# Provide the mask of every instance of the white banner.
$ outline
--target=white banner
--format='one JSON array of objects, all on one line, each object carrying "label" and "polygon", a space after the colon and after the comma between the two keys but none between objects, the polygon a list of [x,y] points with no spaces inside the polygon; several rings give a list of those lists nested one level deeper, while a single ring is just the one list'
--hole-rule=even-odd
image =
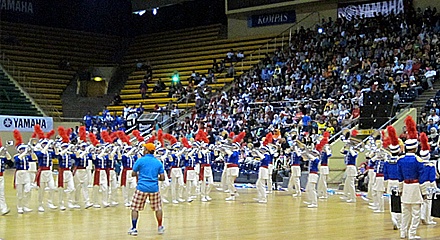
[{"label": "white banner", "polygon": [[39,124],[44,132],[48,132],[52,130],[53,130],[53,118],[51,117],[42,117],[20,116],[14,116],[0,115],[0,131],[12,131],[15,129],[17,129],[23,132],[33,132],[34,130],[34,125]]},{"label": "white banner", "polygon": [[349,22],[355,18],[370,18],[374,17],[378,14],[385,16],[392,14],[399,14],[404,12],[404,4],[403,0],[387,0],[389,1],[374,2],[352,5],[354,4],[340,4],[338,7],[338,17],[347,19]]}]

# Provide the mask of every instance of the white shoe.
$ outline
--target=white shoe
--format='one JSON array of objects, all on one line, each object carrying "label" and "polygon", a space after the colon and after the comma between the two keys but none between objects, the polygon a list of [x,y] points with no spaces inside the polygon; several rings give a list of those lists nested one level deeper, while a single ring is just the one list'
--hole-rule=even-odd
[{"label": "white shoe", "polygon": [[75,207],[75,205],[69,202],[67,205],[68,208],[70,209],[74,209]]},{"label": "white shoe", "polygon": [[73,205],[74,209],[80,209],[81,208],[80,205],[76,204]]},{"label": "white shoe", "polygon": [[381,210],[377,209],[372,212],[376,213],[384,213],[384,210]]},{"label": "white shoe", "polygon": [[376,204],[372,202],[371,202],[367,204],[369,204],[369,206],[376,206]]},{"label": "white shoe", "polygon": [[419,236],[414,236],[407,238],[411,240],[414,239],[421,239],[421,237]]},{"label": "white shoe", "polygon": [[311,204],[306,207],[310,208],[316,208],[319,206],[316,204]]},{"label": "white shoe", "polygon": [[231,191],[227,190],[224,190],[225,193],[229,193]]},{"label": "white shoe", "polygon": [[38,212],[45,212],[45,211],[44,207],[40,206],[38,208]]},{"label": "white shoe", "polygon": [[33,210],[27,207],[25,207],[23,208],[24,212],[32,212]]},{"label": "white shoe", "polygon": [[430,221],[426,223],[428,224],[426,225],[435,225],[438,223],[434,221]]},{"label": "white shoe", "polygon": [[158,234],[160,235],[164,234],[165,228],[164,226],[160,226],[159,228],[158,226]]},{"label": "white shoe", "polygon": [[319,199],[327,199],[329,197],[324,196],[320,196]]},{"label": "white shoe", "polygon": [[173,200],[172,203],[175,204],[179,204],[179,201],[175,200]]},{"label": "white shoe", "polygon": [[185,202],[185,200],[181,198],[178,198],[178,201],[181,202]]},{"label": "white shoe", "polygon": [[104,203],[102,204],[104,208],[110,207],[110,204],[106,202],[102,202]]},{"label": "white shoe", "polygon": [[211,197],[207,196],[206,195],[206,199],[207,201],[211,201],[213,199]]},{"label": "white shoe", "polygon": [[350,199],[345,201],[348,203],[356,203],[356,200],[352,199]]},{"label": "white shoe", "polygon": [[131,207],[131,204],[129,203],[125,203],[124,206],[127,207]]},{"label": "white shoe", "polygon": [[341,196],[340,199],[343,200],[347,200],[349,198],[345,196]]},{"label": "white shoe", "polygon": [[17,210],[18,214],[23,214],[24,212],[22,208],[18,208]]},{"label": "white shoe", "polygon": [[8,209],[4,209],[1,213],[1,215],[5,215],[9,213],[10,211],[10,209],[6,208]]},{"label": "white shoe", "polygon": [[193,199],[192,198],[188,198],[187,201],[188,203],[189,201],[189,203],[193,201]]},{"label": "white shoe", "polygon": [[89,202],[88,201],[85,205],[85,209],[87,209],[93,206],[93,204]]},{"label": "white shoe", "polygon": [[86,187],[90,188],[93,188],[93,185],[89,185]]},{"label": "white shoe", "polygon": [[301,193],[296,193],[291,195],[294,197],[301,197]]},{"label": "white shoe", "polygon": [[311,203],[306,201],[302,202],[307,205],[311,205]]},{"label": "white shoe", "polygon": [[368,197],[362,196],[361,195],[361,199],[362,199],[367,202],[371,201],[369,200],[371,199],[366,198]]},{"label": "white shoe", "polygon": [[221,191],[223,191],[223,188],[216,188],[216,190]]},{"label": "white shoe", "polygon": [[377,207],[375,206],[369,206],[368,208],[373,210],[377,210]]},{"label": "white shoe", "polygon": [[231,196],[225,199],[227,201],[235,201],[235,196]]},{"label": "white shoe", "polygon": [[202,197],[201,200],[203,202],[207,202],[208,200],[207,201],[206,197]]},{"label": "white shoe", "polygon": [[61,206],[58,208],[62,211],[66,210],[66,207],[61,205]]},{"label": "white shoe", "polygon": [[406,239],[406,234],[403,232],[401,232],[400,237],[402,239]]},{"label": "white shoe", "polygon": [[163,198],[162,201],[164,203],[169,203],[169,201],[167,199]]},{"label": "white shoe", "polygon": [[48,207],[51,209],[57,209],[58,207],[51,203],[48,203]]},{"label": "white shoe", "polygon": [[94,208],[100,208],[102,207],[98,204],[93,205]]},{"label": "white shoe", "polygon": [[130,230],[129,228],[128,234],[133,236],[137,236],[138,234],[138,233],[137,229],[133,228],[131,228]]},{"label": "white shoe", "polygon": [[267,200],[266,199],[262,199],[257,202],[259,203],[267,203]]},{"label": "white shoe", "polygon": [[113,201],[112,201],[110,205],[112,206],[116,206],[120,203]]}]

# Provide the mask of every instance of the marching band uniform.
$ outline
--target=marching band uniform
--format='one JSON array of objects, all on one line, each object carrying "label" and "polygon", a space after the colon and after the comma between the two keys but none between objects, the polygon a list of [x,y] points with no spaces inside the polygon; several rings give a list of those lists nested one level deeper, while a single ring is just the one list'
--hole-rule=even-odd
[{"label": "marching band uniform", "polygon": [[30,154],[30,149],[28,149],[26,145],[20,143],[17,147],[18,154],[14,155],[14,160],[16,169],[14,183],[17,193],[17,209],[19,214],[23,214],[25,212],[30,212],[33,210],[28,207],[31,189],[31,181],[30,176],[28,171],[29,167],[29,160],[32,158]]},{"label": "marching band uniform", "polygon": [[423,151],[420,151],[420,156],[423,160],[423,166],[424,164],[423,172],[420,178],[421,187],[426,190],[428,196],[425,198],[421,207],[421,220],[423,224],[430,225],[435,225],[436,223],[431,215],[432,201],[432,196],[434,192],[437,188],[435,180],[436,178],[436,172],[434,163],[429,161],[430,159],[430,155],[429,150]]},{"label": "marching band uniform", "polygon": [[229,156],[227,164],[227,172],[228,188],[230,195],[231,196],[225,199],[227,201],[235,201],[235,197],[239,195],[234,185],[235,180],[239,175],[239,156],[240,144],[238,143],[233,143],[234,151],[227,155],[229,155]]},{"label": "marching band uniform", "polygon": [[[264,153],[264,155],[260,156],[261,159],[259,168],[258,179],[256,183],[257,193],[258,191],[258,197],[256,200],[260,203],[267,203],[267,195],[265,187],[269,179],[269,164],[271,164],[272,159],[270,155],[270,151],[267,146],[264,146],[260,148]],[[269,189],[271,187],[268,183],[267,185]]]},{"label": "marching band uniform", "polygon": [[[184,164],[185,165],[184,174],[184,181],[186,190],[186,194],[187,202],[192,202],[195,197],[194,192],[194,191],[197,186],[198,179],[198,175],[196,172],[195,167],[196,165],[194,153],[197,149],[192,149],[194,150],[187,149],[184,154],[181,155],[181,160]],[[180,143],[175,143],[178,144]]]},{"label": "marching band uniform", "polygon": [[288,189],[293,189],[294,186],[295,188],[296,193],[293,194],[293,197],[300,197],[301,195],[301,187],[300,183],[301,171],[300,165],[302,158],[301,154],[297,146],[293,146],[294,150],[294,151],[291,152],[291,159],[290,163],[291,167],[291,176],[289,180]]},{"label": "marching band uniform", "polygon": [[317,195],[316,186],[319,178],[318,173],[319,157],[319,152],[313,151],[315,152],[306,154],[306,156],[310,162],[309,169],[309,174],[306,189],[308,201],[304,203],[308,204],[308,208],[316,208],[318,207],[317,202]]},{"label": "marching band uniform", "polygon": [[332,155],[330,145],[326,144],[323,150],[320,155],[320,168],[319,170],[320,174],[317,186],[317,191],[319,198],[323,199],[327,199],[328,198],[327,187],[327,178],[329,174],[328,160]]},{"label": "marching band uniform", "polygon": [[[400,146],[398,145],[390,145],[389,148],[392,154],[392,155],[384,164],[384,170],[383,170],[386,189],[387,194],[395,194],[392,192],[396,191],[397,193],[399,186],[399,175],[397,163],[399,158]],[[401,213],[399,213],[391,212],[391,200],[390,202],[390,206],[391,218],[395,230],[399,229],[401,225]]]},{"label": "marching band uniform", "polygon": [[132,168],[137,158],[134,154],[135,149],[130,146],[125,147],[126,154],[125,152],[122,156],[122,170],[120,175],[120,179],[124,204],[127,208],[131,206],[131,196],[133,196],[137,184],[136,182],[136,178],[132,176]]},{"label": "marching band uniform", "polygon": [[375,213],[380,213],[384,212],[384,203],[383,194],[385,190],[384,181],[384,174],[383,172],[385,156],[382,149],[378,149],[374,158],[376,158],[375,162],[376,162],[374,171],[375,173],[375,181],[373,187],[374,204],[375,205],[371,206]]},{"label": "marching band uniform", "polygon": [[58,208],[53,204],[53,200],[54,192],[56,189],[55,182],[53,176],[52,170],[53,164],[53,160],[56,156],[55,152],[51,148],[51,144],[52,146],[54,141],[42,140],[41,145],[42,149],[39,151],[34,151],[38,159],[38,169],[35,180],[39,188],[38,193],[38,201],[39,205],[38,210],[40,212],[44,212],[44,194],[47,189],[49,192],[49,196],[47,200],[48,207],[52,209]]},{"label": "marching band uniform", "polygon": [[356,161],[358,154],[354,149],[355,148],[351,146],[347,149],[344,148],[342,152],[345,156],[346,172],[345,170],[346,177],[344,185],[344,193],[345,197],[342,199],[346,199],[346,202],[351,203],[352,203],[356,202],[355,185],[355,178],[357,174],[356,163]]},{"label": "marching band uniform", "polygon": [[99,149],[98,147],[97,151],[97,155],[93,161],[95,170],[94,173],[94,186],[93,191],[94,203],[93,207],[96,208],[100,208],[101,206],[99,203],[98,198],[99,192],[101,192],[102,198],[102,203],[104,207],[109,207],[108,200],[108,180],[107,176],[106,169],[105,149]]},{"label": "marching band uniform", "polygon": [[274,156],[276,152],[277,148],[276,145],[272,144],[268,144],[269,154],[269,159],[270,161],[268,165],[268,172],[267,187],[267,191],[268,193],[272,193],[273,189],[273,182],[272,180],[274,168],[273,162]]},{"label": "marching band uniform", "polygon": [[160,181],[159,184],[161,195],[162,201],[165,203],[169,203],[168,198],[167,200],[170,185],[170,181],[169,177],[170,169],[171,168],[168,161],[167,160],[169,154],[167,149],[160,147],[158,148],[157,148],[155,153],[156,157],[157,158],[161,161],[165,172],[164,177],[165,175],[165,179],[164,181]]},{"label": "marching band uniform", "polygon": [[74,184],[73,174],[71,170],[74,163],[75,154],[72,153],[70,149],[72,146],[64,142],[61,146],[62,150],[59,153],[59,164],[58,185],[60,210],[66,210],[66,207],[64,205],[64,193],[67,195],[68,205],[69,208],[76,208],[80,207],[72,204],[73,201],[72,194],[74,194],[75,189]]},{"label": "marching band uniform", "polygon": [[115,169],[115,162],[117,161],[119,153],[119,147],[115,146],[112,146],[113,150],[112,151],[109,155],[107,155],[105,159],[106,163],[106,170],[108,181],[108,186],[109,186],[108,190],[110,205],[114,206],[118,205],[117,198],[117,190],[118,186],[117,175]]},{"label": "marching band uniform", "polygon": [[171,166],[171,189],[172,201],[174,204],[178,204],[180,202],[184,202],[183,197],[182,199],[184,185],[183,176],[181,168],[181,162],[186,158],[182,157],[181,156],[185,150],[179,152],[175,148],[168,158],[170,166]]},{"label": "marching band uniform", "polygon": [[2,147],[0,142],[0,213],[1,215],[5,215],[9,213],[10,211],[6,203],[4,189],[4,179],[3,175],[5,168],[6,161],[10,161],[11,160],[11,156],[10,155],[6,150],[6,148]]},{"label": "marching band uniform", "polygon": [[366,153],[367,164],[368,178],[368,184],[367,199],[364,199],[369,201],[375,199],[373,187],[374,185],[376,175],[374,171],[375,169],[375,165],[376,163],[374,158],[375,152],[377,149],[373,139],[371,139],[369,140],[370,144],[370,152]]},{"label": "marching band uniform", "polygon": [[407,236],[411,239],[417,238],[416,231],[420,221],[420,215],[421,205],[424,201],[422,196],[426,193],[422,193],[419,181],[420,176],[423,170],[423,165],[422,160],[415,155],[415,153],[417,146],[417,139],[407,139],[405,142],[405,146],[407,150],[406,155],[399,159],[397,163],[399,172],[399,183],[400,181],[399,189],[402,193],[401,201],[402,203],[402,224],[400,229],[401,233],[399,237],[404,238]]},{"label": "marching band uniform", "polygon": [[211,145],[209,150],[205,150],[201,149],[196,153],[196,161],[201,164],[200,165],[200,179],[202,183],[201,184],[201,200],[202,202],[206,202],[211,200],[211,197],[209,195],[214,183],[213,179],[213,175],[212,171],[211,164],[215,159],[214,153],[212,150],[213,145]]},{"label": "marching band uniform", "polygon": [[91,207],[94,205],[90,201],[88,186],[89,182],[88,170],[87,170],[90,159],[92,159],[92,155],[89,151],[91,146],[87,148],[87,143],[82,143],[80,146],[81,149],[78,152],[75,159],[74,177],[75,189],[76,189],[75,196],[75,205],[79,202],[80,194],[82,193],[86,209]]}]

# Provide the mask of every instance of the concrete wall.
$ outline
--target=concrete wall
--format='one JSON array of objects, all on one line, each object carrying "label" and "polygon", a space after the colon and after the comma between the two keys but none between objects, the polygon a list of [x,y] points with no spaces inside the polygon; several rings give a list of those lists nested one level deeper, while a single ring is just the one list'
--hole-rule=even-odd
[{"label": "concrete wall", "polygon": [[[80,126],[80,123],[78,122],[54,122],[54,129],[56,132],[57,135],[57,129],[59,126],[63,126],[65,128],[75,128],[76,126]],[[13,133],[11,132],[1,132],[0,130],[0,136],[2,140],[3,146],[6,146],[6,142],[12,140],[14,140]],[[27,144],[32,135],[32,132],[21,132],[23,139],[24,143]],[[16,153],[16,151],[14,147],[7,147],[7,148],[9,152],[12,156]]]},{"label": "concrete wall", "polygon": [[[332,156],[329,160],[330,175],[329,176],[329,182],[341,182],[345,170],[344,155],[339,152],[345,144],[339,139],[332,143]],[[417,108],[412,108],[407,110],[400,113],[398,117],[396,122],[392,124],[396,130],[399,136],[402,132],[402,128],[405,124],[404,123],[404,119],[408,116],[412,116],[417,123]],[[362,162],[365,162],[365,152],[362,152],[358,154],[357,162],[358,167]]]},{"label": "concrete wall", "polygon": [[[251,12],[239,14],[228,15],[228,38],[236,38],[248,36],[252,36],[274,34],[278,34],[288,29],[293,25],[292,23],[272,26],[258,27],[252,28],[248,28],[248,16],[255,15],[262,12]],[[308,15],[313,12],[317,12],[320,14],[315,14],[306,19],[293,29],[299,28],[301,26],[308,28],[313,26],[320,21],[320,18],[326,18],[331,17],[335,20],[337,13],[337,4],[334,2],[326,2],[324,3],[317,3],[313,4],[309,3],[296,6],[291,6],[275,10],[278,12],[293,10],[296,10],[297,22],[304,18]],[[287,31],[286,38],[289,34]]]}]

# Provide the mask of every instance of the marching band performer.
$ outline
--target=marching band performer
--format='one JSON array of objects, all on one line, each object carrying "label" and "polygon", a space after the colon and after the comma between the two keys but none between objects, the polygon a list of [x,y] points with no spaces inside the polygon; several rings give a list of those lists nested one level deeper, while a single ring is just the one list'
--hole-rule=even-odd
[{"label": "marching band performer", "polygon": [[[367,196],[361,198],[368,202],[369,202],[374,199],[373,192],[374,194],[373,187],[375,180],[375,171],[374,173],[375,166],[375,162],[373,158],[374,156],[374,152],[375,152],[377,148],[375,144],[375,140],[374,140],[373,136],[369,136],[367,142],[366,147],[369,151],[365,154],[367,162],[368,180],[368,187]],[[373,205],[373,202],[369,204]]]},{"label": "marching band performer", "polygon": [[421,207],[421,220],[423,224],[428,225],[435,225],[436,223],[431,215],[432,199],[432,194],[436,191],[437,187],[435,182],[436,178],[436,172],[434,163],[430,161],[430,145],[428,142],[428,138],[425,133],[421,133],[420,136],[421,151],[419,153],[420,157],[423,161],[423,171],[420,177],[420,183],[423,190],[427,193],[427,197],[425,198]]},{"label": "marching band performer", "polygon": [[369,207],[374,210],[374,213],[383,213],[384,211],[384,201],[383,194],[385,190],[384,179],[384,174],[383,172],[385,161],[387,158],[387,154],[383,148],[381,147],[387,147],[384,142],[383,145],[377,140],[375,145],[379,147],[376,150],[374,158],[375,166],[374,173],[375,171],[375,180],[373,185],[373,189],[374,193],[373,194],[374,198],[373,201],[374,205]]},{"label": "marching band performer", "polygon": [[44,212],[44,195],[45,191],[49,190],[49,196],[47,200],[48,207],[51,209],[55,209],[57,208],[53,203],[53,199],[54,191],[56,191],[55,181],[54,180],[52,171],[53,165],[53,159],[57,157],[53,148],[54,146],[54,140],[42,139],[40,143],[42,148],[38,151],[34,151],[38,159],[38,170],[36,176],[36,183],[39,188],[38,193],[38,201],[39,205],[38,210],[40,212]]},{"label": "marching band performer", "polygon": [[88,146],[85,138],[82,143],[78,146],[81,148],[77,151],[76,155],[74,171],[74,180],[76,192],[75,193],[75,206],[79,202],[80,196],[82,192],[84,202],[85,210],[93,206],[93,205],[90,201],[88,186],[89,181],[87,167],[88,167],[89,159],[92,159],[92,155],[90,152],[93,147],[92,145]]},{"label": "marching band performer", "polygon": [[239,175],[239,164],[240,144],[238,143],[233,143],[232,150],[226,149],[225,150],[228,156],[229,156],[227,164],[227,172],[228,188],[230,196],[224,200],[228,201],[235,201],[235,199],[238,195],[237,190],[234,185],[235,180]]},{"label": "marching band performer", "polygon": [[119,204],[117,201],[118,197],[117,196],[117,192],[118,184],[117,175],[115,169],[115,165],[117,160],[120,159],[120,152],[119,147],[114,145],[115,144],[110,144],[112,147],[112,149],[108,151],[110,152],[106,157],[106,166],[107,176],[109,180],[108,182],[109,186],[109,192],[108,190],[109,196],[110,206],[115,206]]},{"label": "marching band performer", "polygon": [[31,191],[31,181],[30,176],[28,171],[29,167],[29,160],[33,157],[32,150],[27,145],[23,144],[21,133],[16,129],[13,132],[16,143],[15,144],[18,153],[14,157],[15,166],[16,170],[15,174],[14,183],[17,193],[17,210],[19,214],[23,214],[25,212],[30,212],[33,210],[30,209],[28,204],[29,202]]},{"label": "marching band performer", "polygon": [[416,233],[420,220],[421,205],[427,193],[422,191],[420,184],[420,174],[423,170],[423,164],[421,159],[415,155],[418,145],[418,140],[417,142],[418,135],[415,122],[411,116],[408,116],[405,120],[408,136],[407,140],[405,142],[405,146],[406,152],[405,156],[401,157],[397,163],[399,172],[399,191],[401,192],[402,212],[402,224],[400,230],[400,238],[418,239],[420,238]]},{"label": "marching band performer", "polygon": [[309,164],[309,174],[306,189],[308,201],[304,203],[308,204],[308,208],[316,208],[318,207],[316,186],[318,181],[319,176],[318,175],[319,156],[319,152],[317,150],[309,151],[311,150],[306,150],[303,154],[310,163]]},{"label": "marching band performer", "polygon": [[69,145],[63,137],[63,142],[61,145],[61,150],[59,150],[59,157],[58,182],[59,200],[60,210],[66,210],[64,203],[64,196],[66,195],[67,202],[68,208],[72,209],[80,207],[77,205],[73,205],[73,198],[72,193],[73,195],[75,190],[74,183],[73,174],[71,170],[73,166],[75,154],[72,151],[73,145]]},{"label": "marching band performer", "polygon": [[136,178],[132,176],[132,168],[134,164],[137,159],[137,157],[135,154],[136,149],[129,145],[128,145],[124,147],[124,152],[122,155],[122,170],[120,175],[120,179],[122,191],[122,193],[124,201],[124,206],[129,207],[131,206],[131,198],[130,198],[134,193],[136,186]]},{"label": "marching band performer", "polygon": [[105,158],[108,151],[106,147],[99,146],[99,142],[96,137],[93,133],[89,133],[89,138],[95,148],[95,154],[93,162],[95,171],[94,170],[93,204],[94,202],[93,208],[100,208],[101,206],[98,200],[100,192],[101,194],[101,201],[104,207],[109,207],[108,200],[108,180],[106,170],[106,163]]},{"label": "marching band performer", "polygon": [[177,204],[180,202],[186,201],[182,198],[183,194],[184,186],[183,176],[181,167],[183,162],[181,161],[185,159],[184,155],[182,158],[183,153],[188,150],[184,149],[180,150],[180,146],[179,145],[175,145],[170,154],[168,157],[169,164],[171,167],[171,191],[172,203]]},{"label": "marching band performer", "polygon": [[[395,194],[398,192],[399,184],[399,179],[398,181],[399,176],[397,163],[399,159],[399,155],[401,150],[398,137],[395,129],[392,125],[387,127],[388,136],[390,144],[388,147],[391,153],[391,157],[384,163],[384,177],[386,192],[391,195],[391,194]],[[394,230],[400,229],[401,224],[401,213],[396,213],[391,211],[391,200],[390,205],[391,218],[393,225]]]},{"label": "marching band performer", "polygon": [[[340,197],[348,203],[356,203],[355,184],[355,180],[357,173],[356,165],[356,161],[358,154],[356,149],[358,140],[350,137],[350,132],[348,132],[345,137],[346,144],[340,152],[345,155],[346,172],[345,170],[346,177],[344,187],[344,197]],[[357,135],[357,131],[353,130],[351,134],[354,138]]]},{"label": "marching band performer", "polygon": [[261,153],[257,150],[254,151],[258,156],[260,159],[260,163],[257,182],[256,181],[256,185],[258,196],[259,197],[255,200],[261,203],[267,203],[267,196],[266,187],[265,187],[268,181],[269,177],[269,165],[271,161],[270,151],[268,147],[263,144],[263,145],[264,146],[260,147]]},{"label": "marching band performer", "polygon": [[317,186],[317,190],[318,196],[321,199],[326,199],[328,198],[327,187],[327,178],[329,174],[328,161],[328,160],[332,155],[331,148],[329,144],[328,143],[330,134],[328,132],[324,132],[323,135],[323,139],[317,144],[316,148],[320,153],[320,166],[319,170],[320,174]]},{"label": "marching band performer", "polygon": [[[164,181],[160,181],[159,184],[161,195],[162,201],[165,203],[169,203],[168,198],[167,200],[170,185],[170,181],[168,175],[170,168],[170,167],[167,160],[169,154],[167,149],[161,147],[157,147],[155,153],[155,157],[161,161],[164,169],[165,173],[164,175],[165,179]],[[151,141],[147,141],[148,144]],[[151,143],[154,142],[153,140]]]},{"label": "marching band performer", "polygon": [[3,175],[5,168],[6,161],[11,161],[11,156],[8,152],[6,148],[2,146],[2,142],[0,138],[0,213],[1,215],[5,215],[9,213],[10,211],[6,203],[4,189],[4,179]]},{"label": "marching band performer", "polygon": [[295,142],[292,147],[293,149],[290,156],[291,162],[290,160],[291,170],[291,175],[289,180],[288,189],[293,191],[293,186],[295,189],[295,193],[291,196],[296,197],[300,197],[302,193],[301,190],[300,178],[301,176],[301,169],[300,164],[302,160],[301,152],[299,148]]},{"label": "marching band performer", "polygon": [[[201,201],[204,202],[210,201],[212,200],[210,196],[209,195],[214,183],[213,179],[213,175],[211,165],[211,163],[213,163],[215,159],[214,153],[213,151],[214,145],[209,145],[208,150],[203,144],[202,147],[196,154],[196,158],[197,160],[200,164],[200,169],[201,191]],[[187,144],[185,142],[186,138],[182,139],[183,144]]]},{"label": "marching band performer", "polygon": [[[186,192],[186,196],[187,202],[191,202],[195,199],[195,195],[194,193],[197,186],[198,176],[195,170],[196,161],[195,160],[195,156],[194,156],[197,149],[201,147],[201,145],[205,143],[196,142],[194,145],[197,147],[193,148],[184,148],[184,152],[181,156],[181,160],[184,164],[185,165],[184,174],[184,178],[183,178],[185,186]],[[175,143],[173,147],[179,149],[180,149],[181,145],[180,143]]]}]

